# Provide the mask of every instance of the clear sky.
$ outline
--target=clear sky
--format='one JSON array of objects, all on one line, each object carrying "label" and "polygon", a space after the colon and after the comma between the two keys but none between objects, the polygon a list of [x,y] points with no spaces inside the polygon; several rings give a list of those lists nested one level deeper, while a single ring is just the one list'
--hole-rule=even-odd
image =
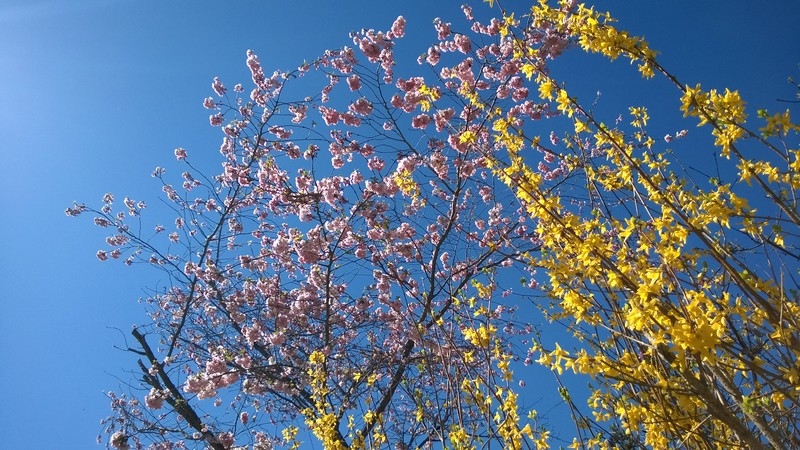
[{"label": "clear sky", "polygon": [[[408,0],[403,2],[299,0],[287,1],[19,0],[0,0],[0,169],[0,218],[0,273],[4,278],[0,294],[0,422],[3,426],[3,449],[95,449],[94,438],[102,430],[99,421],[109,413],[103,390],[113,390],[131,378],[124,371],[133,367],[130,355],[114,348],[124,346],[132,324],[146,320],[137,299],[143,295],[142,287],[158,285],[158,273],[99,262],[94,255],[105,235],[86,220],[67,219],[62,211],[75,200],[96,204],[106,191],[155,202],[160,191],[149,175],[155,166],[170,164],[175,146],[217,154],[218,130],[210,128],[201,101],[210,94],[211,79],[219,75],[230,84],[250,79],[244,61],[247,48],[257,51],[265,68],[292,69],[326,49],[350,44],[347,33],[360,28],[386,29],[400,13],[408,19],[407,33],[398,50],[409,66],[436,36],[430,23],[435,16],[455,22],[461,21],[460,1]],[[774,99],[792,95],[785,81],[789,74],[800,80],[799,2],[792,0],[765,2],[740,1],[712,2],[643,0],[635,2],[601,2],[599,9],[612,11],[622,28],[647,37],[663,63],[687,83],[738,90],[751,107],[786,108]],[[627,63],[601,64],[587,71],[582,57],[566,58],[555,67],[556,76],[574,83],[570,92],[602,93],[601,108],[619,108],[618,95],[636,96],[641,84]],[[657,117],[653,110],[677,111],[674,90],[671,97],[639,99],[650,106],[655,127],[671,133],[683,126]]]}]

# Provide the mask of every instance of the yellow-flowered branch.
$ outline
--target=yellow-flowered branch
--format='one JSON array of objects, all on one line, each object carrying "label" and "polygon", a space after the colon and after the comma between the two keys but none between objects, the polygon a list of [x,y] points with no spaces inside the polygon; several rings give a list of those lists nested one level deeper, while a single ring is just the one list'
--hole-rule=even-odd
[{"label": "yellow-flowered branch", "polygon": [[[797,287],[800,217],[796,192],[800,185],[800,154],[786,139],[797,136],[800,127],[792,122],[789,113],[758,112],[767,123],[756,132],[749,129],[744,103],[736,91],[684,86],[655,61],[655,54],[644,40],[613,28],[611,17],[580,5],[574,9],[542,1],[530,11],[532,26],[551,27],[573,38],[584,51],[599,53],[612,60],[622,56],[636,63],[646,79],[660,71],[677,87],[681,112],[711,127],[714,144],[740,175],[732,184],[715,180],[699,184],[680,174],[682,167],[647,135],[648,109],[631,106],[631,131],[608,127],[579,104],[556,79],[539,69],[533,58],[521,70],[537,83],[540,99],[555,102],[558,112],[573,121],[576,142],[588,137],[597,154],[590,157],[570,146],[560,155],[572,178],[584,180],[583,187],[557,190],[530,163],[521,132],[499,117],[493,122],[495,144],[507,150],[507,160],[491,159],[495,176],[516,190],[544,243],[541,254],[529,255],[529,263],[545,270],[548,277],[547,294],[557,302],[548,311],[554,318],[570,320],[575,333],[586,345],[570,352],[557,345],[550,352],[537,345],[540,362],[560,374],[564,369],[599,377],[604,382],[589,400],[597,421],[619,419],[626,432],[643,436],[643,443],[654,448],[787,448],[797,446],[800,368],[800,308]],[[582,211],[564,203],[558,193],[584,199],[592,206]],[[573,447],[610,445],[601,434],[590,440],[575,442]],[[754,158],[745,157],[743,148],[748,143],[769,151]],[[539,138],[529,139],[537,149]]]}]

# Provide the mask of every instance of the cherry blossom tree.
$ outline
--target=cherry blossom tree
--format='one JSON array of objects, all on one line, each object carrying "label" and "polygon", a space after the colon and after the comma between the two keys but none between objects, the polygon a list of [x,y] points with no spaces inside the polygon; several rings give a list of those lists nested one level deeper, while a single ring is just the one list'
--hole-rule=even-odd
[{"label": "cherry blossom tree", "polygon": [[[508,86],[497,102],[518,114],[544,118],[548,105],[533,102],[492,55],[513,51],[493,44],[482,49],[441,19],[434,23],[439,39],[421,63],[455,62],[430,78],[397,76],[393,48],[404,34],[405,20],[399,16],[389,31],[363,31],[352,35],[353,46],[330,51],[293,71],[266,73],[255,53],[246,52],[252,85],[228,87],[217,77],[203,105],[211,111],[210,124],[221,130],[222,171],[214,176],[199,172],[191,162],[191,150],[176,148],[174,157],[186,167],[178,186],[162,167],[154,171],[174,217],[148,229],[145,203],[107,193],[98,209],[79,204],[67,210],[67,215],[92,214],[95,224],[109,229],[108,249],[96,252],[99,260],[118,260],[133,266],[143,263],[160,268],[169,284],[146,299],[152,322],[134,328],[130,351],[138,355],[142,391],[111,395],[114,414],[106,422],[112,448],[267,448],[299,445],[301,426],[311,430],[326,448],[431,447],[436,442],[467,442],[467,436],[518,440],[522,431],[533,437],[531,426],[520,430],[513,400],[495,388],[511,382],[508,351],[514,339],[529,339],[532,326],[518,320],[510,286],[502,286],[499,273],[521,270],[514,262],[540,246],[511,190],[491,177],[486,158],[493,153],[485,126],[486,112],[458,94],[493,81]],[[496,24],[480,25],[465,6],[468,23],[480,35],[496,35]],[[503,412],[491,407],[491,396],[504,402]],[[498,412],[511,418],[506,425],[493,419]],[[290,96],[296,90],[313,95]],[[495,74],[482,81],[480,73]]]}]

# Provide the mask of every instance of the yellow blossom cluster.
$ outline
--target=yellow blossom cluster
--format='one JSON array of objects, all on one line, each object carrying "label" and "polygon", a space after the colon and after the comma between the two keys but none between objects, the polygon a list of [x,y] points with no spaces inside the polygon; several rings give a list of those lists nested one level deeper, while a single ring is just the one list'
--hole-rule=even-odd
[{"label": "yellow blossom cluster", "polygon": [[[767,123],[756,132],[750,130],[745,105],[737,91],[684,86],[657,63],[646,41],[614,28],[612,17],[581,5],[571,9],[566,1],[554,6],[543,0],[530,11],[533,26],[549,26],[576,39],[583,51],[599,53],[611,59],[627,56],[647,79],[659,71],[677,88],[682,112],[709,126],[716,146],[731,163],[726,170],[738,170],[739,179],[699,181],[686,176],[681,161],[648,135],[649,113],[645,106],[630,107],[630,129],[610,128],[580,105],[552,75],[537,70],[534,59],[523,65],[523,74],[537,83],[540,99],[554,102],[561,116],[572,122],[573,142],[591,140],[593,157],[567,144],[558,156],[568,169],[569,191],[551,182],[531,162],[533,156],[520,142],[521,132],[499,117],[493,123],[495,145],[507,151],[503,158],[493,158],[487,163],[499,180],[512,187],[534,222],[542,243],[541,254],[529,254],[529,263],[547,275],[546,293],[555,302],[547,314],[566,323],[585,346],[570,351],[557,344],[551,351],[535,345],[541,363],[561,375],[565,369],[598,377],[602,382],[590,400],[597,421],[618,421],[626,432],[652,448],[762,448],[800,445],[793,434],[798,430],[800,354],[800,302],[796,283],[798,254],[800,166],[796,137],[799,129],[788,113],[758,112]],[[599,432],[593,438],[577,440],[573,448],[609,446]],[[749,146],[757,149],[756,158],[746,156]],[[575,198],[585,199],[587,206],[575,207]],[[538,137],[531,146],[540,149]]]}]

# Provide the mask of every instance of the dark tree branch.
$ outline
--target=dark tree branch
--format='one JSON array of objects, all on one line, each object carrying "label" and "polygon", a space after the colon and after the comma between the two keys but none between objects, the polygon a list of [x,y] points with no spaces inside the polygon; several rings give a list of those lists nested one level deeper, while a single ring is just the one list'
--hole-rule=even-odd
[{"label": "dark tree branch", "polygon": [[139,344],[148,360],[156,370],[157,376],[151,374],[150,371],[141,360],[137,362],[144,375],[144,381],[154,388],[160,390],[166,389],[170,394],[167,401],[177,414],[183,417],[192,428],[201,433],[204,439],[213,450],[225,450],[225,448],[208,429],[166,372],[162,363],[158,361],[151,348],[147,342],[145,337],[137,328],[133,328],[132,334]]}]

